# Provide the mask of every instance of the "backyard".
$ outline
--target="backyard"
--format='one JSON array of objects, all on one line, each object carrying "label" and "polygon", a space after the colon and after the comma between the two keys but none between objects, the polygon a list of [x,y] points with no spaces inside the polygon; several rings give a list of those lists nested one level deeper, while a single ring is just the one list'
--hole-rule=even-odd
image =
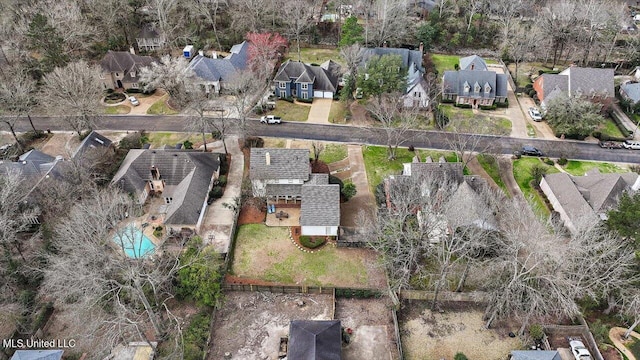
[{"label": "backyard", "polygon": [[284,121],[307,121],[311,105],[304,105],[293,103],[283,100],[277,100],[275,109],[274,109],[265,113],[267,115],[272,115],[281,117]]},{"label": "backyard", "polygon": [[547,174],[556,173],[560,171],[553,166],[546,164],[538,158],[534,157],[523,157],[513,162],[513,172],[515,179],[527,200],[531,201],[535,212],[548,216],[550,212],[545,203],[544,199],[535,188],[533,188],[531,183],[533,179],[533,177],[530,170],[538,163],[546,169]]},{"label": "backyard", "polygon": [[234,264],[232,269],[235,276],[285,284],[302,284],[312,286],[330,286],[364,288],[380,288],[385,286],[384,272],[377,265],[377,256],[373,251],[366,249],[349,249],[337,248],[332,244],[328,244],[313,253],[302,252],[294,246],[289,237],[289,229],[285,227],[268,227],[262,224],[247,224],[239,227],[237,235]]},{"label": "backyard", "polygon": [[[334,48],[329,49],[311,48],[301,48],[301,58],[302,62],[310,64],[317,64],[319,65],[328,60],[332,60],[342,65],[343,61],[339,54],[339,50]],[[289,49],[287,58],[293,61],[298,61],[298,55],[297,50],[294,43]]]},{"label": "backyard", "polygon": [[[444,71],[451,70],[455,70],[455,65],[459,63],[460,56],[456,55],[438,54],[431,54],[431,58],[437,70],[439,75],[442,76]],[[498,62],[496,60],[483,58],[487,64],[494,64]]]}]

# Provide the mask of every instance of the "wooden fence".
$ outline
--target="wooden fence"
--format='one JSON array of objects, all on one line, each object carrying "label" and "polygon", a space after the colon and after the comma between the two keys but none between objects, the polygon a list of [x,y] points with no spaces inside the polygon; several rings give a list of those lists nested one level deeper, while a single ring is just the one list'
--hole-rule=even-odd
[{"label": "wooden fence", "polygon": [[278,284],[268,285],[240,284],[229,283],[224,283],[222,287],[223,291],[266,292],[288,294],[293,294],[297,293],[306,294],[325,294],[330,295],[334,294],[338,297],[374,297],[382,295],[382,291],[378,289],[368,288],[352,288],[311,286],[299,285],[276,285]]},{"label": "wooden fence", "polygon": [[585,320],[580,315],[579,319],[582,325],[542,325],[545,334],[566,337],[574,337],[578,336],[585,340],[585,344],[588,348],[595,360],[604,360],[604,359],[600,352],[596,342]]}]

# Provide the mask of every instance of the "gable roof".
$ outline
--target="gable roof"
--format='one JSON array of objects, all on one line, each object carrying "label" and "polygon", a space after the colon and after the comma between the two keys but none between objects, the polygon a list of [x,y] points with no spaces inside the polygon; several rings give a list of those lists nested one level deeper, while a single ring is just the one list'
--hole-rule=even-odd
[{"label": "gable roof", "polygon": [[405,169],[402,175],[413,176],[428,177],[439,181],[450,180],[454,181],[459,184],[464,180],[463,171],[463,164],[459,162],[413,162],[405,165]]},{"label": "gable roof", "polygon": [[[310,151],[307,149],[286,149],[264,148],[251,148],[250,157],[250,180],[299,179],[305,181],[309,179],[310,170],[309,159]],[[266,157],[267,152],[271,163],[267,166]]]},{"label": "gable roof", "polygon": [[482,229],[489,230],[498,230],[497,222],[486,202],[482,199],[476,191],[467,181],[463,181],[459,185],[456,191],[449,199],[444,212],[447,219],[452,227],[457,228],[461,226],[475,226]]},{"label": "gable roof", "polygon": [[327,69],[321,66],[311,65],[300,62],[288,60],[280,66],[280,67],[273,81],[288,82],[293,79],[296,83],[313,83],[314,90],[335,92],[337,89],[338,78],[331,71],[327,70],[332,66],[326,63]]},{"label": "gable roof", "polygon": [[640,83],[625,83],[620,86],[620,88],[630,100],[636,103],[640,100]]},{"label": "gable roof", "polygon": [[[109,50],[100,63],[102,69],[107,72],[120,72],[124,73],[123,81],[130,82],[138,78],[138,75],[141,69],[150,65],[156,61],[152,56],[141,56],[125,51],[113,51]],[[135,76],[130,75],[134,72]]]},{"label": "gable roof", "polygon": [[327,184],[323,185],[317,184],[304,184],[301,191],[302,199],[300,214],[300,226],[340,226],[340,189],[338,184]]},{"label": "gable roof", "polygon": [[593,210],[573,181],[571,176],[565,173],[557,173],[553,174],[548,174],[543,177],[553,195],[558,201],[559,205],[564,211],[572,224],[566,224],[571,228],[577,224],[586,221],[594,223],[598,221],[598,218]]},{"label": "gable roof", "polygon": [[342,69],[341,65],[337,63],[332,60],[328,60],[321,64],[320,63],[320,67],[321,67],[329,72],[333,77],[338,78],[342,75]]},{"label": "gable roof", "polygon": [[10,360],[61,360],[64,350],[16,350]]},{"label": "gable roof", "polygon": [[559,74],[568,76],[568,89],[571,95],[577,95],[590,96],[594,94],[599,96],[614,97],[614,69],[609,68],[605,69],[599,68],[585,68],[574,66],[570,66]]},{"label": "gable roof", "polygon": [[363,48],[360,53],[361,59],[361,66],[365,66],[370,60],[374,56],[380,57],[384,55],[400,55],[402,62],[402,66],[407,69],[413,66],[417,67],[420,72],[424,73],[425,70],[422,63],[422,55],[420,51],[416,50],[411,50],[403,48],[398,48],[379,47],[375,48]]},{"label": "gable roof", "polygon": [[623,192],[630,189],[633,185],[638,177],[636,173],[610,174],[602,174],[598,172],[590,172],[584,176],[579,176],[571,177],[583,196],[587,201],[594,211],[599,212],[617,205],[617,199],[621,196]]},{"label": "gable roof", "polygon": [[512,350],[511,353],[511,360],[561,360],[561,357],[558,351],[552,351],[530,350]]},{"label": "gable roof", "polygon": [[298,360],[341,360],[341,325],[339,320],[314,321],[308,320],[292,320],[290,323],[287,359]]},{"label": "gable roof", "polygon": [[232,47],[228,56],[224,58],[212,58],[201,55],[197,55],[192,59],[187,68],[195,73],[196,76],[206,81],[229,81],[236,75],[238,71],[246,69],[247,64],[249,43],[246,41],[243,42]]},{"label": "gable roof", "polygon": [[476,55],[473,55],[465,57],[459,59],[459,69],[462,70],[487,71],[488,69],[486,63],[484,59]]},{"label": "gable roof", "polygon": [[[484,98],[507,97],[507,76],[504,74],[498,74],[492,71],[460,70],[458,71],[445,71],[443,77],[443,82],[442,86],[444,94],[455,94],[459,96],[478,98]],[[475,93],[474,88],[477,83],[480,87],[480,92]],[[470,86],[470,90],[467,94],[464,91],[466,85]],[[490,88],[489,93],[485,93],[485,88],[487,84]]]},{"label": "gable roof", "polygon": [[99,148],[101,147],[106,148],[111,147],[112,141],[95,131],[92,131],[89,135],[85,137],[78,147],[72,155],[72,158],[77,158],[75,157],[80,156],[88,150],[95,148]]},{"label": "gable roof", "polygon": [[215,153],[205,153],[197,151],[178,150],[172,149],[158,150],[131,149],[127,155],[122,165],[111,182],[120,186],[126,191],[133,193],[140,193],[145,188],[146,184],[151,178],[150,170],[152,166],[159,170],[161,179],[165,182],[164,194],[173,199],[167,208],[165,223],[169,224],[196,225],[203,205],[206,200],[209,188],[213,175],[218,169],[220,162],[220,155]]}]

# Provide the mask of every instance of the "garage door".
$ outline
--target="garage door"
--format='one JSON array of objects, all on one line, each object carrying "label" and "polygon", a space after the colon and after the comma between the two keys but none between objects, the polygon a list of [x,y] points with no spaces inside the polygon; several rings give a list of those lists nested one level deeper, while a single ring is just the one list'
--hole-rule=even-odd
[{"label": "garage door", "polygon": [[323,91],[314,91],[314,98],[327,98],[332,99],[333,97],[333,92]]}]

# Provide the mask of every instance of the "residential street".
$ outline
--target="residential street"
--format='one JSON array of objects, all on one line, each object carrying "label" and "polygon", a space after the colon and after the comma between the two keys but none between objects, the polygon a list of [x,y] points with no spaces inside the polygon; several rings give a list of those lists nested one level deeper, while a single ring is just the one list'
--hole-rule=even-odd
[{"label": "residential street", "polygon": [[[530,139],[522,139],[489,135],[468,135],[479,137],[481,143],[477,148],[483,148],[490,145],[495,154],[511,154],[526,144],[534,146],[542,150],[547,156],[556,157],[564,156],[572,159],[605,161],[629,163],[640,163],[640,151],[603,149],[592,143],[569,140],[560,141],[554,140]],[[326,125],[291,122],[287,122],[278,125],[260,126],[257,120],[250,120],[249,125],[251,135],[298,139],[330,141],[359,144],[385,145],[386,134],[382,129],[369,127],[359,127],[340,125]],[[147,116],[105,116],[97,121],[97,130],[109,130],[136,131],[140,130],[153,131],[175,131],[182,132],[186,131],[184,122],[187,117],[179,116]],[[452,135],[446,132],[414,130],[407,132],[407,140],[404,146],[413,145],[420,148],[449,149],[446,139]],[[66,127],[62,126],[52,117],[32,117],[37,127],[41,129],[60,130],[70,130]],[[29,131],[30,125],[26,119],[22,119],[16,123],[16,131]]]}]

